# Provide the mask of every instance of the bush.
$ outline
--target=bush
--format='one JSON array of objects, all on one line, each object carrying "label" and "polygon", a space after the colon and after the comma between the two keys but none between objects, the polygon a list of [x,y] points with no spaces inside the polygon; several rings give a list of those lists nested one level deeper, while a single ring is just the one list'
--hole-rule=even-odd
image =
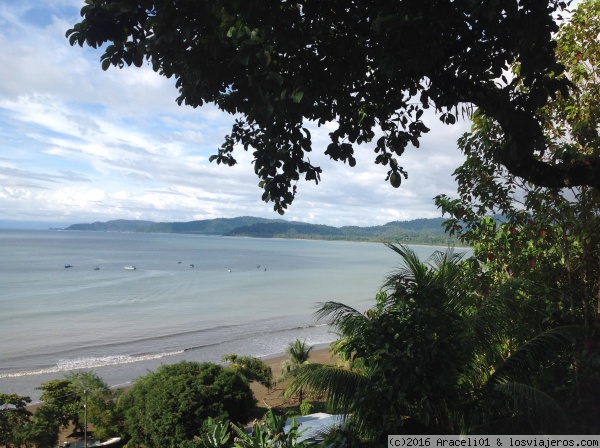
[{"label": "bush", "polygon": [[246,423],[254,407],[255,401],[247,381],[240,374],[212,363],[181,362],[173,365],[163,365],[155,371],[137,380],[127,394],[124,401],[126,426],[134,444],[149,446],[179,447],[199,436],[204,422],[210,417],[218,419],[228,419],[235,422]]},{"label": "bush", "polygon": [[314,407],[312,403],[308,401],[304,401],[304,402],[300,404],[300,411],[302,416],[308,415],[312,413]]},{"label": "bush", "polygon": [[244,356],[241,357],[236,354],[229,354],[222,357],[223,362],[230,362],[228,368],[237,372],[246,378],[248,382],[256,381],[263,385],[263,386],[271,390],[273,378],[271,367],[267,365],[264,361],[256,357]]}]

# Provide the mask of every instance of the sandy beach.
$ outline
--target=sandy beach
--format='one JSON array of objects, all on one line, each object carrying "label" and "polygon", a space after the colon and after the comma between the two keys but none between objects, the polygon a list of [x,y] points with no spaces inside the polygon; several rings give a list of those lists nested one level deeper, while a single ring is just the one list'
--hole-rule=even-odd
[{"label": "sandy beach", "polygon": [[[285,403],[282,397],[282,393],[286,383],[278,385],[270,391],[263,386],[257,383],[250,384],[254,394],[258,402],[257,405],[264,408],[281,406],[285,404],[291,406],[297,404],[296,400],[292,399]],[[332,354],[329,348],[320,348],[311,350],[310,357],[311,363],[328,364],[333,364],[339,360],[337,356]],[[271,367],[274,380],[278,377],[281,371],[281,365],[287,358],[284,354],[270,358],[264,359],[265,363]]]}]

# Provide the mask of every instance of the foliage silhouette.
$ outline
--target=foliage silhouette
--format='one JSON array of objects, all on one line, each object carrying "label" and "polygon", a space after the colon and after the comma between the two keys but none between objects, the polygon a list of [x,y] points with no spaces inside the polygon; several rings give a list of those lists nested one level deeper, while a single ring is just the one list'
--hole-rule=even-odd
[{"label": "foliage silhouette", "polygon": [[[102,47],[101,68],[150,65],[153,70],[168,78],[175,77],[179,92],[178,103],[197,107],[209,102],[238,117],[224,143],[211,160],[230,166],[237,164],[234,154],[238,146],[253,151],[253,165],[263,191],[262,200],[272,203],[281,215],[294,199],[299,178],[319,182],[323,170],[308,158],[314,143],[305,122],[333,126],[325,156],[355,166],[355,145],[372,143],[376,163],[386,167],[388,181],[397,188],[408,173],[397,159],[411,145],[418,148],[421,136],[429,130],[424,121],[424,110],[434,109],[444,123],[455,124],[459,107],[477,107],[500,124],[502,139],[495,156],[510,172],[543,186],[588,185],[599,187],[600,159],[590,154],[584,163],[549,164],[535,156],[546,148],[546,140],[536,111],[559,92],[566,95],[570,84],[566,78],[558,76],[564,68],[555,60],[553,35],[558,29],[556,15],[570,2],[557,0],[514,0],[486,3],[464,0],[442,3],[433,0],[388,2],[378,1],[267,4],[258,0],[177,2],[166,0],[132,0],[117,3],[106,0],[89,0],[81,10],[82,20],[66,32],[71,45]],[[521,68],[510,81],[505,77],[505,71],[516,64]]]}]

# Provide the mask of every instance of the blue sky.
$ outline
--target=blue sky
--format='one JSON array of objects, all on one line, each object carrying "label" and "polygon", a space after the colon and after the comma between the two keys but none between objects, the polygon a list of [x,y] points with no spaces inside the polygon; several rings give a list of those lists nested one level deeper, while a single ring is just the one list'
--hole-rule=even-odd
[{"label": "blue sky", "polygon": [[[238,165],[231,168],[207,162],[229,132],[233,119],[211,105],[196,109],[176,106],[174,81],[156,75],[149,67],[101,70],[99,50],[70,46],[64,32],[78,21],[83,0],[3,0],[0,4],[0,166],[0,221],[33,221],[63,224],[121,219],[143,219],[155,221],[185,221],[246,215],[279,218],[270,205],[262,201],[250,154],[241,150],[237,153]],[[455,141],[470,125],[465,123],[449,127],[433,116],[425,123],[433,130],[423,139],[420,149],[411,148],[399,161],[409,172],[409,177],[398,190],[385,183],[386,169],[373,163],[372,144],[358,147],[356,168],[332,162],[323,154],[331,128],[308,125],[314,138],[313,163],[321,164],[324,172],[319,186],[303,181],[298,184],[298,195],[284,219],[338,226],[349,225],[377,225],[391,221],[440,216],[431,199],[442,192],[452,196],[457,188],[451,174],[462,160]]]}]

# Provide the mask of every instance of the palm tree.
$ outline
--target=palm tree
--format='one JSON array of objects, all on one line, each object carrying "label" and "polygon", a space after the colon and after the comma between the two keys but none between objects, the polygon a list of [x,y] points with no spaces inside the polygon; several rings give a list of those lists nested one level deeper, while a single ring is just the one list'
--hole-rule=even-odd
[{"label": "palm tree", "polygon": [[517,432],[516,422],[531,425],[520,430],[529,433],[536,430],[550,431],[549,414],[560,417],[561,411],[550,397],[525,382],[530,372],[522,366],[539,365],[569,343],[567,335],[571,329],[555,329],[537,336],[530,334],[526,345],[511,338],[522,314],[530,319],[534,312],[508,287],[495,296],[484,299],[472,292],[469,286],[472,273],[468,263],[462,262],[462,255],[450,250],[435,253],[424,264],[410,248],[386,244],[402,258],[403,265],[387,278],[373,308],[363,313],[342,303],[326,302],[316,313],[317,318],[324,319],[337,328],[340,338],[333,344],[333,350],[349,363],[349,368],[313,364],[304,366],[297,372],[286,390],[286,394],[292,394],[303,388],[324,394],[330,406],[340,413],[351,415],[351,428],[364,439],[385,440],[386,434],[414,433],[421,434],[433,433],[438,434],[485,431],[495,428],[510,428]]},{"label": "palm tree", "polygon": [[[289,343],[285,350],[285,353],[289,358],[282,363],[282,371],[277,381],[281,382],[293,377],[299,370],[303,366],[309,363],[310,352],[312,351],[313,347],[307,345],[305,341],[301,341],[297,339],[294,341]],[[303,401],[303,391],[300,387],[298,391],[300,405]]]},{"label": "palm tree", "polygon": [[284,415],[279,415],[269,408],[262,421],[253,424],[250,433],[245,429],[234,424],[231,425],[236,435],[236,441],[233,448],[271,448],[275,447],[284,448],[302,448],[311,446],[307,440],[298,440],[303,431],[292,417],[289,428],[286,430],[287,417]]},{"label": "palm tree", "polygon": [[271,367],[267,365],[264,361],[259,358],[248,356],[239,356],[234,353],[227,354],[222,357],[222,362],[228,362],[229,364],[228,368],[233,370],[242,375],[249,382],[256,381],[268,389],[272,388],[273,377]]}]

